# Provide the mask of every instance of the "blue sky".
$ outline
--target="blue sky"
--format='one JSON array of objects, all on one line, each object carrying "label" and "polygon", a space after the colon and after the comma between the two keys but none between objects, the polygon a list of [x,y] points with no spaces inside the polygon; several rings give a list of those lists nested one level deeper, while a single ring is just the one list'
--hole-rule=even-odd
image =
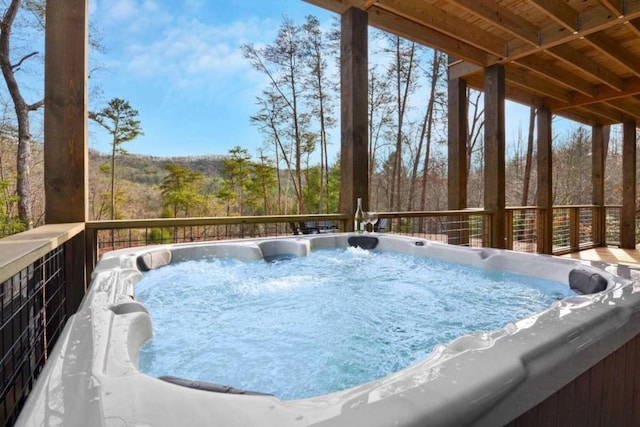
[{"label": "blue sky", "polygon": [[[263,138],[249,122],[249,117],[256,112],[255,99],[265,85],[264,77],[252,69],[241,53],[240,46],[245,43],[265,44],[273,42],[284,15],[300,23],[308,13],[316,16],[328,26],[334,14],[299,0],[90,0],[90,20],[99,32],[104,53],[92,52],[90,88],[99,90],[99,95],[91,94],[90,109],[98,109],[115,97],[126,99],[140,114],[139,118],[145,135],[124,146],[129,152],[162,156],[183,155],[226,154],[229,149],[239,145],[248,149],[255,156]],[[109,137],[92,125],[90,132],[90,146],[105,152],[109,150]]]},{"label": "blue sky", "polygon": [[[263,137],[249,122],[249,117],[256,112],[255,99],[266,85],[265,77],[253,70],[240,51],[243,43],[266,44],[273,42],[284,15],[301,24],[306,15],[314,14],[324,26],[329,27],[334,14],[300,0],[90,0],[90,20],[98,32],[103,52],[91,52],[90,109],[100,109],[113,97],[125,98],[139,113],[144,135],[126,145],[128,152],[161,156],[225,154],[235,146],[246,147],[255,158]],[[526,132],[529,109],[509,103],[506,136],[508,141],[515,139],[519,128]],[[90,127],[90,146],[104,152],[110,151],[109,136],[95,126]],[[337,151],[339,144],[337,130],[331,147]]]}]

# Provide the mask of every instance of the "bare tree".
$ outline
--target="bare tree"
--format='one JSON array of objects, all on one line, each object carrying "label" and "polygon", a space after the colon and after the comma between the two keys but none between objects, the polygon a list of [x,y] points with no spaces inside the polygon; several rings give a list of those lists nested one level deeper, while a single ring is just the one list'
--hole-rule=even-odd
[{"label": "bare tree", "polygon": [[335,84],[332,88],[327,75],[328,64],[326,58],[335,56],[337,50],[324,33],[317,18],[313,16],[307,16],[306,21],[302,28],[304,37],[303,42],[303,53],[309,73],[306,80],[310,89],[307,98],[311,105],[312,114],[318,118],[320,150],[320,171],[319,212],[328,212],[329,201],[328,162],[328,129],[336,125],[333,116],[333,105],[331,101],[330,93],[335,93]]},{"label": "bare tree", "polygon": [[445,57],[443,53],[434,50],[431,62],[431,68],[427,75],[430,79],[429,96],[424,118],[421,127],[421,131],[416,158],[412,175],[409,202],[408,211],[415,209],[413,195],[417,177],[419,158],[420,160],[423,145],[426,141],[425,153],[424,155],[422,179],[421,181],[422,189],[420,197],[420,210],[426,209],[427,177],[428,177],[430,160],[434,121],[434,114],[437,98],[437,90],[439,82],[445,74],[443,68],[445,61]]},{"label": "bare tree", "polygon": [[535,107],[530,107],[529,124],[528,130],[527,145],[524,176],[523,183],[523,188],[521,202],[521,206],[528,206],[528,199],[530,183],[532,164],[533,156],[534,134],[535,119],[536,115],[536,111]]},{"label": "bare tree", "polygon": [[255,69],[268,77],[270,81],[269,97],[279,97],[278,104],[284,105],[284,110],[279,112],[280,117],[288,121],[280,126],[287,126],[286,131],[279,131],[280,148],[285,149],[282,136],[288,134],[291,142],[290,148],[293,161],[295,181],[294,186],[297,198],[297,211],[301,214],[304,210],[304,204],[302,186],[302,159],[304,148],[304,135],[308,127],[309,115],[302,112],[300,106],[301,100],[304,95],[303,76],[303,64],[300,30],[290,19],[285,18],[280,28],[274,43],[259,49],[252,45],[242,45],[244,55]]},{"label": "bare tree", "polygon": [[417,59],[416,54],[417,47],[414,42],[410,42],[397,36],[388,36],[392,47],[387,51],[393,55],[393,60],[388,71],[388,75],[395,85],[397,124],[395,143],[395,152],[392,170],[390,198],[389,205],[392,210],[399,210],[400,206],[401,189],[403,164],[403,144],[405,137],[403,128],[406,116],[409,106],[409,96],[417,87],[417,79],[414,73]]},{"label": "bare tree", "polygon": [[30,104],[24,98],[17,80],[16,75],[26,61],[38,55],[38,51],[32,51],[22,55],[14,62],[11,57],[12,51],[11,43],[16,17],[21,10],[34,14],[38,18],[38,25],[42,25],[42,17],[44,13],[44,2],[30,0],[23,5],[22,0],[11,0],[9,4],[4,11],[0,25],[0,67],[15,109],[18,128],[17,170],[16,191],[18,198],[18,213],[20,219],[28,229],[33,228],[33,217],[29,184],[31,157],[31,137],[29,117],[30,112],[36,111],[44,105],[44,98]]},{"label": "bare tree", "polygon": [[484,122],[484,109],[481,105],[481,100],[482,92],[469,89],[467,91],[467,99],[469,100],[470,122],[468,129],[467,144],[467,170],[470,171],[472,163],[472,156],[477,151],[479,146],[478,143],[480,141],[483,134]]},{"label": "bare tree", "polygon": [[369,77],[368,82],[369,86],[368,93],[369,100],[368,104],[369,150],[369,166],[368,177],[370,184],[370,192],[376,191],[375,196],[373,193],[369,195],[369,201],[370,207],[377,206],[379,198],[377,192],[382,188],[378,185],[372,185],[377,167],[377,155],[378,149],[384,144],[383,131],[391,126],[393,121],[390,116],[392,109],[392,105],[393,97],[390,91],[389,81],[382,76],[378,71],[376,66],[369,68]]}]

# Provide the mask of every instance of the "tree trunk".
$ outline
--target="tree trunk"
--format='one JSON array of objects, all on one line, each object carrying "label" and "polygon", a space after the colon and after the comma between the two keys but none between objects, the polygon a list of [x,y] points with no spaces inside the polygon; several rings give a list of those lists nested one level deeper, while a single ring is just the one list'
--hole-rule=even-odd
[{"label": "tree trunk", "polygon": [[111,168],[111,184],[110,182],[111,190],[111,220],[116,219],[115,202],[116,197],[115,176],[115,160],[117,145],[116,145],[115,136],[112,145]]},{"label": "tree trunk", "polygon": [[430,160],[430,154],[432,138],[433,124],[433,117],[435,105],[435,99],[438,79],[440,78],[440,69],[442,61],[444,57],[441,53],[434,51],[434,54],[432,66],[432,78],[430,92],[430,96],[425,119],[426,123],[426,144],[422,180],[422,187],[420,203],[420,210],[426,210],[426,195],[427,183]]},{"label": "tree trunk", "polygon": [[530,112],[528,134],[527,147],[524,176],[522,197],[521,202],[521,206],[528,206],[528,198],[530,183],[530,179],[532,164],[534,136],[534,130],[536,111],[534,107],[530,107]]},{"label": "tree trunk", "polygon": [[[14,75],[14,67],[11,62],[10,55],[10,39],[14,20],[21,5],[21,0],[12,0],[5,12],[1,23],[0,36],[0,67],[14,105],[18,126],[17,178],[16,185],[16,191],[19,198],[18,205],[18,213],[20,219],[29,230],[33,227],[33,220],[31,202],[31,196],[28,185],[30,174],[31,148],[31,140],[29,118],[29,111],[35,111],[45,103],[41,101],[31,105],[26,104]],[[23,58],[19,63],[36,54],[32,53]]]},{"label": "tree trunk", "polygon": [[400,209],[401,198],[402,164],[402,151],[403,129],[405,113],[409,95],[412,76],[412,71],[414,59],[415,43],[411,43],[411,47],[409,52],[409,56],[406,60],[408,66],[404,83],[402,77],[403,59],[401,50],[400,37],[395,37],[396,47],[396,88],[398,107],[397,113],[398,117],[396,140],[396,149],[393,166],[390,205],[392,210],[397,211]]}]

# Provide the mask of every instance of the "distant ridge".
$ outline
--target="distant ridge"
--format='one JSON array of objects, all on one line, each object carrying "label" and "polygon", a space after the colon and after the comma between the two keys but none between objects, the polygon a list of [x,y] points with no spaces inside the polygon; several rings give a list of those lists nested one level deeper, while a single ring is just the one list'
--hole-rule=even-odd
[{"label": "distant ridge", "polygon": [[[171,157],[135,154],[128,154],[124,155],[117,155],[116,163],[116,167],[118,179],[122,178],[127,180],[145,185],[159,185],[167,174],[164,165],[168,163],[174,163],[186,168],[202,173],[206,177],[219,177],[223,166],[223,162],[229,156],[219,155],[175,156]],[[100,152],[96,150],[90,149],[90,154],[89,159],[91,167],[101,167],[99,166],[110,164],[111,155]]]}]

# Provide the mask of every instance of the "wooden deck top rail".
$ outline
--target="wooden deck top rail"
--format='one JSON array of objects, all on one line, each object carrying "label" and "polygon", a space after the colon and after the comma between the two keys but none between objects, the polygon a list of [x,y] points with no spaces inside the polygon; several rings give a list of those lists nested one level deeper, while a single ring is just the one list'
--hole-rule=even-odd
[{"label": "wooden deck top rail", "polygon": [[84,230],[84,223],[71,223],[69,224],[56,224],[46,225],[8,237],[0,239],[0,283],[10,278],[31,264],[51,251],[59,247],[79,234]]}]

